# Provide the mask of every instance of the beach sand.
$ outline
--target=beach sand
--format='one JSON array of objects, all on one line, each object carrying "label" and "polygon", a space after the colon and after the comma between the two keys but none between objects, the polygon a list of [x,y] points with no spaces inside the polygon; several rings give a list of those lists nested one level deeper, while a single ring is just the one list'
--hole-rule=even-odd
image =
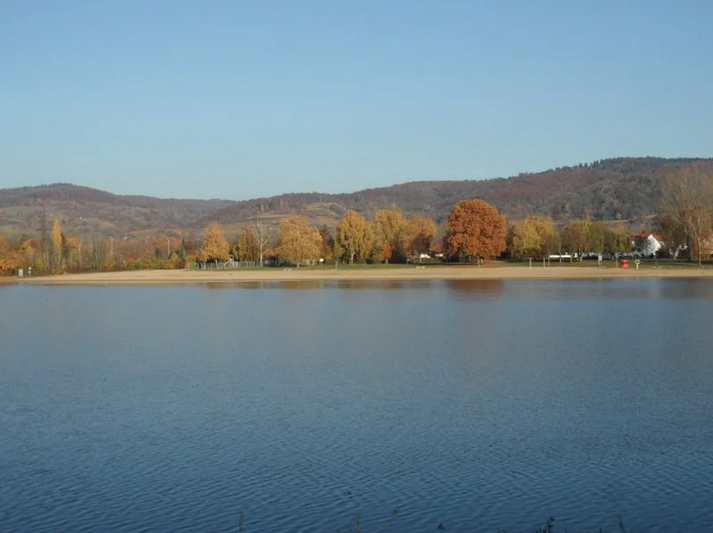
[{"label": "beach sand", "polygon": [[667,268],[643,267],[639,270],[604,267],[571,265],[567,266],[513,266],[489,264],[480,267],[467,265],[437,266],[421,267],[412,265],[401,268],[367,268],[360,269],[327,267],[323,269],[271,268],[244,270],[151,270],[72,274],[26,278],[12,278],[17,282],[25,284],[64,285],[160,285],[276,281],[355,280],[402,280],[533,279],[580,279],[657,277],[686,278],[713,277],[713,269],[700,269],[692,266],[685,268]]}]

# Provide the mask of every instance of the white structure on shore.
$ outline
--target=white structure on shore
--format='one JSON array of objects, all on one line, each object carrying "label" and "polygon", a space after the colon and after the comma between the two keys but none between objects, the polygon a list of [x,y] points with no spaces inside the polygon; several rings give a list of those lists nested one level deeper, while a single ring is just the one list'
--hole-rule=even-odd
[{"label": "white structure on shore", "polygon": [[641,234],[633,236],[632,243],[632,248],[635,248],[637,244],[636,239],[640,239],[640,246],[639,253],[645,257],[652,257],[662,248],[663,242],[660,237],[658,238],[651,233],[642,232]]}]

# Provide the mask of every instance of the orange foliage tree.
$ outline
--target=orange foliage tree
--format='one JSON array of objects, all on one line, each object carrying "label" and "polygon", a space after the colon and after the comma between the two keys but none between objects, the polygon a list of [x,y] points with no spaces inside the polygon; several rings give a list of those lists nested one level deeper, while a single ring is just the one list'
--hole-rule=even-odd
[{"label": "orange foliage tree", "polygon": [[384,241],[381,247],[381,259],[387,263],[392,256],[392,250],[390,245],[388,241]]},{"label": "orange foliage tree", "polygon": [[470,260],[474,258],[493,259],[499,256],[506,248],[506,219],[504,215],[500,215],[495,207],[480,199],[458,201],[446,222],[446,233],[444,239],[444,249],[449,256],[460,256]]},{"label": "orange foliage tree", "polygon": [[13,247],[9,241],[0,235],[0,275],[13,275],[18,269],[22,268],[23,263],[23,259],[21,254],[13,249]]}]

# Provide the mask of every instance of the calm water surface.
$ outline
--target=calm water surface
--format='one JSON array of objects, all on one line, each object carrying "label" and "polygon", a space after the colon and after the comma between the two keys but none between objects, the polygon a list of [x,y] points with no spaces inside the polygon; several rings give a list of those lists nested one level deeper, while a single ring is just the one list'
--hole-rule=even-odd
[{"label": "calm water surface", "polygon": [[236,531],[243,511],[245,532],[335,532],[349,527],[358,512],[364,533],[433,531],[441,521],[448,531],[528,531],[552,515],[561,529],[615,528],[618,513],[637,531],[713,531],[713,284],[710,280],[644,280],[356,282],[276,283],[198,287],[1,287],[0,301],[0,531]]}]

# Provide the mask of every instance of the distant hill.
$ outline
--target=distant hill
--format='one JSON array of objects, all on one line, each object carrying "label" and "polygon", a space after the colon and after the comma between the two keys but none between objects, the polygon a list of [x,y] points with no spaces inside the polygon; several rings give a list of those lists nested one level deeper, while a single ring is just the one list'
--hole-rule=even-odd
[{"label": "distant hill", "polygon": [[226,200],[198,200],[164,199],[141,196],[122,196],[91,188],[66,184],[48,185],[10,189],[0,189],[0,233],[14,235],[26,234],[31,235],[37,232],[44,212],[49,226],[54,218],[58,218],[67,233],[80,236],[113,235],[127,235],[147,230],[175,230],[193,227],[200,223],[209,213],[213,213],[234,203]]},{"label": "distant hill", "polygon": [[294,213],[303,213],[314,222],[333,224],[348,209],[354,209],[366,215],[372,215],[375,210],[397,204],[407,215],[422,214],[431,217],[439,224],[446,219],[457,201],[467,198],[481,198],[495,206],[509,217],[516,219],[535,213],[551,216],[555,219],[591,217],[595,219],[608,220],[616,219],[637,221],[656,212],[659,206],[662,179],[668,172],[681,166],[693,163],[703,164],[713,170],[713,159],[668,159],[647,157],[609,159],[571,167],[558,168],[538,173],[525,173],[506,179],[413,182],[345,194],[323,194],[317,193],[289,194],[238,202],[210,215],[209,218],[225,224],[237,223],[256,218],[282,217]]},{"label": "distant hill", "polygon": [[407,215],[422,214],[442,223],[458,200],[479,197],[492,204],[513,220],[534,213],[549,215],[556,219],[591,217],[595,219],[629,221],[630,225],[646,226],[646,217],[655,213],[659,206],[662,179],[669,171],[694,162],[713,171],[713,159],[682,158],[674,159],[648,157],[610,159],[535,173],[525,173],[506,179],[413,182],[345,194],[295,193],[237,202],[224,200],[163,199],[139,196],[122,196],[86,187],[63,184],[0,190],[0,234],[36,234],[44,210],[48,221],[58,217],[67,233],[82,236],[109,235],[135,235],[163,232],[196,232],[209,221],[216,220],[225,225],[229,235],[252,220],[278,221],[292,214],[303,214],[315,225],[334,226],[346,210],[354,209],[370,217],[378,209],[397,204]]}]

